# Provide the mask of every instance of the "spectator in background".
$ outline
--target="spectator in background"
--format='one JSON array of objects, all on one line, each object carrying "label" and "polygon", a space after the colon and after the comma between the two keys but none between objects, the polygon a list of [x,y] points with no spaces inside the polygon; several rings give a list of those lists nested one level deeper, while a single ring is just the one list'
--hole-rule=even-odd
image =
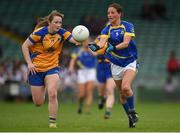
[{"label": "spectator in background", "polygon": [[173,100],[173,93],[175,89],[175,85],[173,83],[172,78],[168,77],[166,81],[164,86],[164,90],[166,95],[166,98],[169,100]]},{"label": "spectator in background", "polygon": [[178,83],[178,78],[176,78],[176,77],[178,70],[178,60],[177,60],[175,51],[171,51],[170,54],[167,64],[167,68],[168,76],[164,87],[166,95],[168,99],[172,100],[172,96],[173,98],[172,93],[173,93],[175,88],[178,86],[179,82]]},{"label": "spectator in background", "polygon": [[106,20],[102,18],[101,18],[97,15],[95,13],[93,14],[85,15],[82,17],[81,24],[85,26],[89,29],[91,35],[94,36],[98,35],[103,27],[103,26],[106,22]]},{"label": "spectator in background", "polygon": [[6,78],[4,74],[4,71],[3,64],[0,64],[0,86],[5,84]]},{"label": "spectator in background", "polygon": [[28,74],[28,70],[26,65],[25,62],[21,61],[20,64],[20,70],[22,74],[22,80],[23,82],[27,82],[27,79],[28,75],[26,74]]},{"label": "spectator in background", "polygon": [[63,81],[62,85],[63,83],[63,89],[65,98],[63,99],[67,99],[70,100],[74,102],[76,101],[76,96],[78,91],[77,88],[77,76],[75,72],[71,72],[67,69],[64,69],[64,74]]},{"label": "spectator in background", "polygon": [[[65,50],[64,48],[62,52],[59,56],[59,63],[61,64],[59,64],[61,67],[61,69],[67,68],[69,65],[70,59],[71,61],[71,55],[70,57],[69,51],[66,47]],[[65,57],[67,58],[62,58]]]},{"label": "spectator in background", "polygon": [[178,60],[177,60],[175,51],[171,51],[170,54],[167,64],[167,70],[169,77],[175,76],[176,72],[177,74],[178,66]]},{"label": "spectator in background", "polygon": [[143,3],[141,10],[141,16],[143,19],[152,20],[154,19],[154,14],[153,13],[152,6],[153,5],[149,4],[148,0],[144,0]]},{"label": "spectator in background", "polygon": [[180,77],[180,60],[178,60],[178,74]]},{"label": "spectator in background", "polygon": [[156,0],[156,1],[153,6],[154,11],[157,19],[167,19],[167,9],[165,5],[163,0]]},{"label": "spectator in background", "polygon": [[4,57],[3,56],[3,49],[1,45],[0,46],[0,58]]},{"label": "spectator in background", "polygon": [[144,1],[141,11],[141,17],[144,19],[150,20],[161,19],[165,19],[169,18],[167,16],[167,9],[165,5],[163,0],[156,0],[156,2],[152,4],[149,4],[148,0],[144,0]]}]

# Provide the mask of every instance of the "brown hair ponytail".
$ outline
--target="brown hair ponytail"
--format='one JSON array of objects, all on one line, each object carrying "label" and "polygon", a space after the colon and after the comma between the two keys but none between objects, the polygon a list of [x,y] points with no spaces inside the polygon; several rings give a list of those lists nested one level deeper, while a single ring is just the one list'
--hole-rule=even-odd
[{"label": "brown hair ponytail", "polygon": [[54,16],[58,16],[62,18],[64,18],[64,14],[61,13],[56,10],[53,10],[49,15],[41,18],[38,18],[37,22],[37,26],[36,24],[35,29],[45,26],[48,26],[48,23],[52,21],[54,17]]}]

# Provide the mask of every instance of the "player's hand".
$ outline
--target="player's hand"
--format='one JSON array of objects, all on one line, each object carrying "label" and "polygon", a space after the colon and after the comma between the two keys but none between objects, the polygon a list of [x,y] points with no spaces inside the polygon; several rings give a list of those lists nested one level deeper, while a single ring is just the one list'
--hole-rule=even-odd
[{"label": "player's hand", "polygon": [[28,63],[28,73],[31,73],[32,75],[36,74],[36,72],[35,65],[32,63]]},{"label": "player's hand", "polygon": [[94,52],[95,52],[100,49],[100,47],[94,43],[90,43],[89,45],[88,43],[88,47]]},{"label": "player's hand", "polygon": [[107,53],[116,49],[116,47],[109,43],[107,48],[106,51]]}]

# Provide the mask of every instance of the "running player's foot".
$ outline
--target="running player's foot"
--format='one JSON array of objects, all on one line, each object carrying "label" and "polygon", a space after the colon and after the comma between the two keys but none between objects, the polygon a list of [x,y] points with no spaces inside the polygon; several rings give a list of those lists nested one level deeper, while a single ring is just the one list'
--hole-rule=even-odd
[{"label": "running player's foot", "polygon": [[104,118],[105,119],[109,119],[110,117],[110,112],[109,111],[105,111]]},{"label": "running player's foot", "polygon": [[104,103],[105,105],[106,99],[105,98],[101,98],[100,100],[99,98],[98,107],[99,109],[103,109],[104,107]]},{"label": "running player's foot", "polygon": [[128,116],[129,118],[129,128],[134,128],[135,127],[137,122],[138,122],[138,116],[136,112],[135,111],[131,111],[133,112],[130,112]]},{"label": "running player's foot", "polygon": [[55,123],[50,123],[49,126],[49,128],[57,128],[57,124]]},{"label": "running player's foot", "polygon": [[129,119],[129,128],[135,128],[135,124],[132,122],[130,118]]},{"label": "running player's foot", "polygon": [[80,114],[82,114],[82,109],[78,109],[77,113]]}]

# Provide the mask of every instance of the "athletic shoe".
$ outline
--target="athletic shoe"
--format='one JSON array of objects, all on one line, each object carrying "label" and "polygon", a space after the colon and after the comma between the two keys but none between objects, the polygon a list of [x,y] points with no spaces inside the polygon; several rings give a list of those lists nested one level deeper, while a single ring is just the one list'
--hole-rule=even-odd
[{"label": "athletic shoe", "polygon": [[103,109],[106,101],[106,98],[101,98],[100,100],[99,98],[98,107],[99,109]]},{"label": "athletic shoe", "polygon": [[138,116],[136,112],[135,111],[131,111],[133,112],[130,112],[128,116],[129,120],[129,128],[134,128],[135,127],[137,122],[138,122]]},{"label": "athletic shoe", "polygon": [[79,108],[77,112],[78,114],[82,114],[82,109]]},{"label": "athletic shoe", "polygon": [[110,112],[109,111],[105,111],[104,118],[105,119],[109,119],[110,117]]},{"label": "athletic shoe", "polygon": [[49,128],[57,128],[57,124],[55,123],[50,123],[49,126]]}]

